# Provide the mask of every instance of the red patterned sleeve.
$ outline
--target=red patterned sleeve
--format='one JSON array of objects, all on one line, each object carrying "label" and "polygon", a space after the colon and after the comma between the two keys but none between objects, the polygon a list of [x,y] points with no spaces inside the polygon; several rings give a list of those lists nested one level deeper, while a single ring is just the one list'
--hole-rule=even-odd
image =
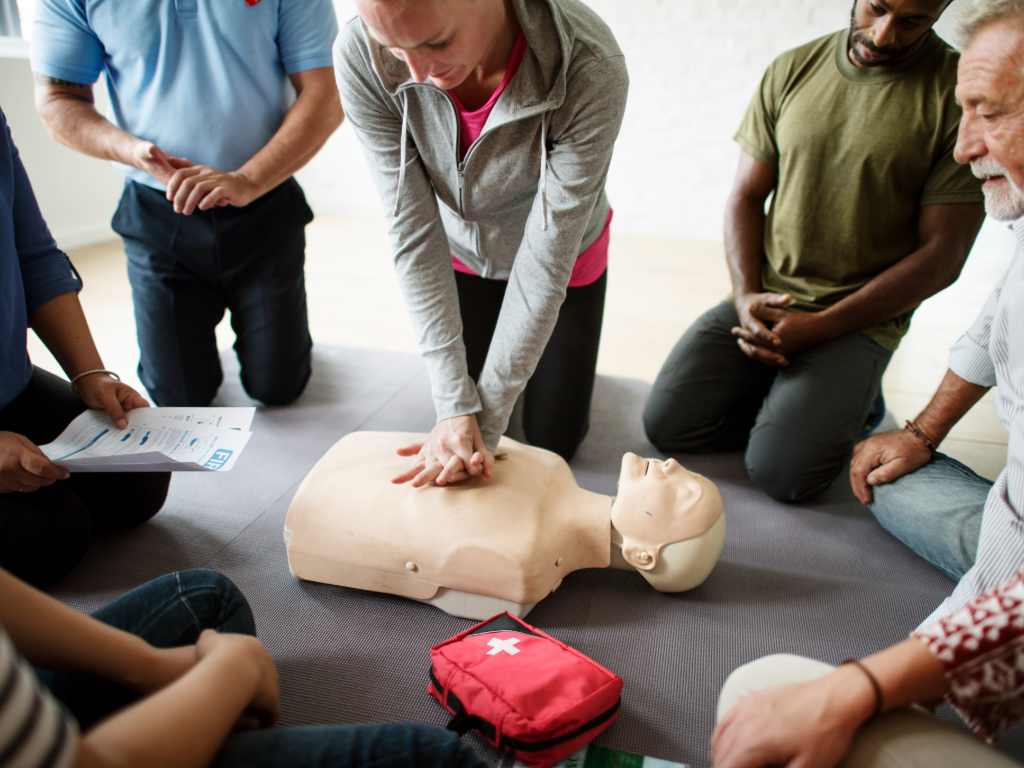
[{"label": "red patterned sleeve", "polygon": [[950,690],[946,698],[976,734],[990,743],[1005,733],[1024,717],[1024,566],[1008,582],[976,597],[965,607],[925,628],[914,632],[912,636],[924,643],[943,666]]}]

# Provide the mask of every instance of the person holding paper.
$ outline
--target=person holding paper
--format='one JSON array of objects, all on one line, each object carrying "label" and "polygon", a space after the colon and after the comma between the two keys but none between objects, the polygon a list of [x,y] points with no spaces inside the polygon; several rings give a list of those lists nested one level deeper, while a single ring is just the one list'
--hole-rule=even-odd
[{"label": "person holding paper", "polygon": [[[35,586],[47,585],[69,571],[84,555],[92,531],[128,527],[148,520],[164,505],[170,478],[168,473],[107,474],[101,473],[74,476],[51,462],[37,446],[52,441],[85,408],[103,409],[119,427],[127,424],[125,411],[150,405],[141,395],[104,368],[77,296],[83,284],[66,256],[57,246],[44,221],[2,110],[0,114],[0,316],[0,566]],[[33,366],[26,350],[26,331],[31,326],[70,378],[70,382]]]}]

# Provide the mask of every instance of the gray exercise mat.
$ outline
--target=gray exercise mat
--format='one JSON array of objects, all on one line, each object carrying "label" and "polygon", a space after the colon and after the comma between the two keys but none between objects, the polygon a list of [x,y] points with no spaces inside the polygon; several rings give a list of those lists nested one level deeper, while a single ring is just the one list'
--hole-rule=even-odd
[{"label": "gray exercise mat", "polygon": [[[617,672],[626,681],[620,719],[597,740],[600,745],[704,767],[719,688],[732,669],[767,653],[799,653],[832,663],[871,653],[901,640],[948,594],[954,583],[886,533],[852,496],[844,478],[814,503],[789,506],[775,502],[751,486],[739,454],[679,457],[684,465],[715,480],[725,499],[728,528],[724,552],[716,569],[701,587],[678,596],[657,593],[637,574],[599,569],[573,573],[526,620]],[[84,562],[53,590],[57,597],[88,611],[149,579],[175,569],[209,566],[226,574],[244,591],[254,609],[259,634],[280,666],[285,724],[416,720],[443,724],[448,717],[425,692],[429,647],[473,623],[403,598],[297,581],[289,575],[282,536],[285,513],[302,477],[334,442],[353,430],[428,431],[435,419],[427,374],[420,358],[395,353],[315,347],[314,375],[306,394],[292,407],[258,409],[250,442],[235,468],[224,475],[181,473],[174,477],[167,506],[150,522],[132,531],[97,537]],[[644,436],[639,417],[650,386],[638,380],[597,378],[590,432],[572,466],[581,487],[613,496],[623,451],[660,457]],[[216,402],[223,405],[250,404],[238,384],[235,356],[225,353],[226,382]],[[1024,739],[1019,728],[1000,747],[1019,760],[1024,754]]]}]

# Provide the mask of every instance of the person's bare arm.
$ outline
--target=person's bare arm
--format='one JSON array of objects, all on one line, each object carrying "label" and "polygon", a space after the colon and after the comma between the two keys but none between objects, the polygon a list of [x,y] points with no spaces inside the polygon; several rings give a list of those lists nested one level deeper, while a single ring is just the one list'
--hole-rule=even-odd
[{"label": "person's bare arm", "polygon": [[[40,339],[53,355],[70,379],[84,372],[103,369],[104,365],[95,344],[76,292],[71,291],[52,298],[35,311],[30,320],[30,325]],[[89,408],[105,410],[119,429],[128,425],[124,412],[135,408],[149,406],[148,402],[131,387],[104,374],[92,374],[76,381],[77,391]]]},{"label": "person's bare arm", "polygon": [[859,290],[816,316],[828,324],[833,338],[897,316],[914,308],[928,298],[953,284],[959,276],[986,215],[982,203],[958,204],[928,205],[921,208],[918,221],[919,245],[916,250],[881,273]]},{"label": "person's bare arm", "polygon": [[244,635],[219,634],[212,630],[205,630],[194,647],[198,662],[176,681],[105,719],[85,734],[79,744],[74,768],[109,768],[144,765],[148,768],[198,768],[209,765],[236,724],[241,720],[255,727],[270,727],[280,714],[278,675],[272,659],[257,638]]},{"label": "person's bare arm", "polygon": [[[797,312],[768,306],[754,307],[751,312],[780,338],[781,343],[764,349],[770,355],[785,356],[892,318],[913,309],[926,299],[955,282],[967,258],[984,218],[984,208],[982,203],[928,205],[921,208],[918,221],[919,245],[917,249],[878,275],[860,289],[823,311],[814,313]],[[745,333],[736,333],[749,347],[766,346],[761,339]],[[773,362],[765,356],[764,362]]]},{"label": "person's bare arm", "polygon": [[[931,452],[922,439],[904,429],[873,436],[855,446],[850,472],[850,482],[855,495],[864,505],[873,502],[872,486],[892,482],[926,464],[931,458]],[[942,382],[929,403],[914,421],[915,427],[937,446],[944,439],[955,424],[982,398],[989,388],[973,384],[959,377],[951,370],[947,370]]]},{"label": "person's bare arm", "polygon": [[111,123],[95,109],[93,86],[49,77],[35,73],[35,100],[36,108],[50,136],[59,143],[93,157],[119,162],[139,168],[164,184],[172,173],[187,162],[169,155],[154,144],[132,135]]},{"label": "person's bare arm", "polygon": [[295,73],[290,77],[298,95],[277,131],[268,143],[238,170],[229,173],[207,166],[191,166],[175,171],[167,182],[167,195],[174,203],[175,212],[189,214],[197,208],[205,210],[217,205],[244,206],[279,185],[312,159],[344,119],[333,68],[326,67]]},{"label": "person's bare arm", "polygon": [[124,708],[86,733],[79,744],[75,766],[143,766],[189,768],[208,765],[234,725],[270,726],[279,715],[279,694],[277,673],[270,656],[255,637],[205,631],[195,645],[159,650],[137,637],[71,609],[0,569],[0,623],[23,656],[32,664],[51,670],[92,674],[148,696],[137,703]]},{"label": "person's bare arm", "polygon": [[140,693],[148,693],[176,679],[195,664],[194,649],[161,650],[155,648],[136,636],[110,626],[66,606],[0,569],[0,623],[24,657],[35,666],[56,671],[89,673]]},{"label": "person's bare arm", "polygon": [[[824,677],[806,683],[775,686],[748,696],[725,715],[714,731],[711,743],[711,757],[716,768],[758,768],[769,765],[814,766],[818,768],[830,768],[838,763],[847,752],[857,731],[872,714],[875,706],[875,692],[864,672],[852,665],[844,665]],[[911,638],[866,659],[862,662],[880,684],[885,712],[916,702],[929,702],[941,698],[949,689],[940,663],[922,642]]]},{"label": "person's bare arm", "polygon": [[763,362],[785,363],[783,359],[770,352],[770,348],[779,343],[778,336],[751,312],[751,307],[762,305],[782,307],[789,303],[788,295],[762,292],[762,271],[765,259],[764,253],[765,203],[777,184],[778,172],[776,167],[760,162],[741,150],[735,182],[726,206],[724,233],[726,259],[732,284],[735,304],[741,328],[761,345],[760,356]]},{"label": "person's bare arm", "polygon": [[[104,366],[93,339],[76,292],[71,290],[47,301],[35,311],[30,319],[30,325],[71,380],[81,373],[103,370]],[[70,473],[52,462],[40,449],[27,438],[12,432],[0,432],[0,493],[30,493],[69,477]],[[125,411],[149,406],[149,402],[131,387],[103,373],[95,373],[79,379],[75,385],[80,398],[90,408],[104,410],[119,429],[127,426]]]}]

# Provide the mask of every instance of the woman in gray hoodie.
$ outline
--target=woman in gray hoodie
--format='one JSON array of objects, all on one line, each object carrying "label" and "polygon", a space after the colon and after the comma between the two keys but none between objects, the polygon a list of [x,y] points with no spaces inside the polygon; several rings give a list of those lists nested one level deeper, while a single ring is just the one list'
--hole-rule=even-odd
[{"label": "woman in gray hoodie", "polygon": [[395,268],[431,379],[438,421],[427,444],[403,449],[416,459],[396,481],[451,483],[472,474],[489,476],[495,450],[517,398],[524,389],[524,427],[528,441],[571,458],[587,431],[603,309],[610,208],[603,188],[628,94],[625,60],[610,30],[585,4],[572,0],[356,0],[359,16],[344,27],[333,50],[343,107],[360,140],[388,218]]}]

